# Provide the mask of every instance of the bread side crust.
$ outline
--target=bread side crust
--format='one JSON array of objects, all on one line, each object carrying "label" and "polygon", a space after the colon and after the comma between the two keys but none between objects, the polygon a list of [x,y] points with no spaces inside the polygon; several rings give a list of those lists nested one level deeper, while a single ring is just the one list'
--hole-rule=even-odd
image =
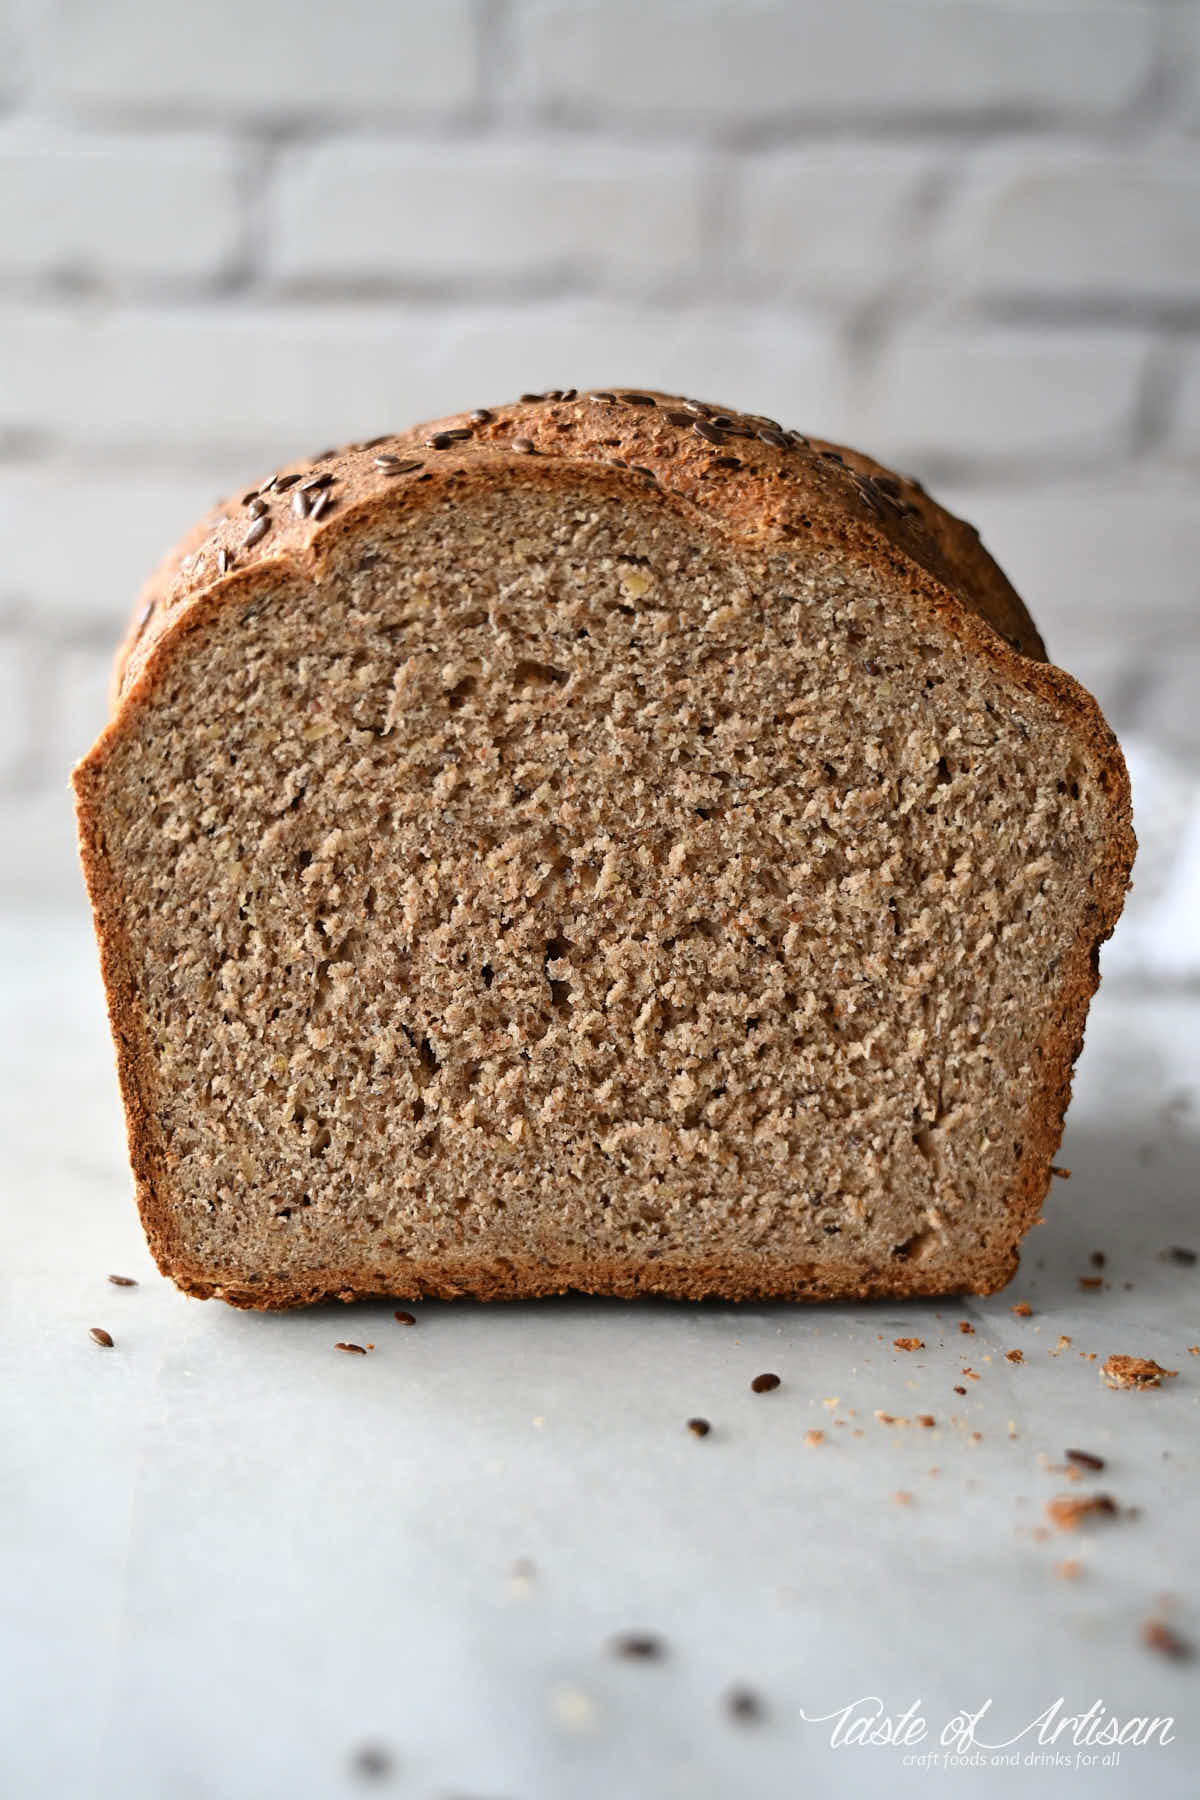
[{"label": "bread side crust", "polygon": [[[113,718],[74,773],[83,867],[93,907],[141,1217],[155,1261],[187,1292],[258,1309],[283,1309],[325,1298],[354,1299],[388,1293],[513,1299],[576,1290],[617,1295],[655,1293],[676,1298],[845,1299],[993,1292],[1012,1277],[1020,1240],[1039,1213],[1059,1143],[1089,1002],[1098,984],[1098,952],[1120,915],[1134,853],[1128,779],[1120,749],[1094,700],[1069,675],[1049,664],[1024,606],[971,532],[910,485],[864,457],[804,440],[798,477],[779,475],[788,451],[757,438],[738,471],[708,467],[723,451],[696,434],[665,458],[646,419],[681,404],[655,395],[655,404],[538,401],[490,413],[486,441],[450,439],[450,449],[421,454],[425,441],[465,427],[470,414],[321,460],[317,473],[334,473],[338,500],[314,523],[289,512],[273,544],[269,534],[219,575],[218,560],[252,521],[242,508],[217,509],[152,576],[117,661]],[[173,1242],[167,1161],[156,1120],[155,1071],[137,998],[136,972],[115,877],[103,840],[103,789],[109,756],[137,722],[193,630],[266,588],[315,572],[345,537],[374,530],[396,509],[437,503],[479,481],[544,483],[556,491],[597,482],[621,495],[663,489],[671,501],[702,512],[710,529],[760,548],[835,546],[865,564],[895,592],[953,634],[964,647],[1053,707],[1068,726],[1109,801],[1109,836],[1084,928],[1063,955],[1063,985],[1041,1045],[1042,1089],[1031,1096],[1021,1159],[995,1246],[967,1264],[908,1264],[871,1276],[829,1261],[820,1270],[783,1263],[659,1258],[638,1269],[614,1263],[473,1262],[404,1269],[402,1286],[367,1267],[328,1273],[308,1283],[223,1284],[182,1257]],[[375,468],[381,455],[424,465],[397,476]],[[614,428],[643,461],[608,454]],[[878,476],[895,485],[910,511],[896,512]],[[734,438],[730,447],[741,457],[747,439]],[[581,406],[588,431],[574,428]],[[558,442],[565,414],[567,449]]]}]

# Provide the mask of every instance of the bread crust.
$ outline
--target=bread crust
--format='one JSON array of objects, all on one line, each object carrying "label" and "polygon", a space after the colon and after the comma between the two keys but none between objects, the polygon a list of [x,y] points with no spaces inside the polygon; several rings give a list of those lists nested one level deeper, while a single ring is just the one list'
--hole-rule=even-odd
[{"label": "bread crust", "polygon": [[[1135,850],[1127,772],[1118,744],[1091,695],[1050,662],[1026,608],[969,525],[949,514],[912,482],[857,452],[785,431],[774,421],[656,393],[604,390],[591,394],[557,393],[439,420],[278,471],[264,485],[214,509],[164,560],[144,588],[115,662],[111,721],[73,774],[84,873],[92,903],[141,1218],[156,1262],[185,1292],[262,1310],[373,1296],[518,1298],[577,1290],[620,1296],[651,1293],[683,1299],[858,1299],[993,1292],[1012,1277],[1020,1239],[1039,1214],[1061,1135],[1088,1006],[1099,982],[1098,953],[1120,916]],[[819,1270],[770,1259],[663,1257],[633,1267],[602,1258],[554,1263],[477,1258],[406,1268],[402,1284],[366,1267],[326,1272],[308,1282],[221,1283],[181,1255],[173,1242],[165,1151],[157,1131],[154,1063],[137,999],[136,968],[103,831],[103,789],[110,755],[138,720],[187,634],[226,606],[244,606],[260,589],[317,567],[345,535],[371,529],[395,510],[444,498],[448,487],[480,479],[572,486],[584,472],[621,493],[651,485],[700,513],[711,529],[736,542],[767,547],[837,546],[931,614],[970,651],[1051,707],[1069,727],[1108,801],[1108,834],[1083,929],[1062,956],[1063,981],[1041,1045],[1042,1087],[1031,1095],[1022,1155],[994,1241],[954,1271],[905,1262],[878,1276],[824,1258]],[[296,494],[325,498],[314,518]]]}]

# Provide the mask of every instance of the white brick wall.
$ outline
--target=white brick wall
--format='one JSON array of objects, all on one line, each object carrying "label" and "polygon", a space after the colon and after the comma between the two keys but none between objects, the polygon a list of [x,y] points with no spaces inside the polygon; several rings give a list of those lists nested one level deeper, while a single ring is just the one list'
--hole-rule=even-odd
[{"label": "white brick wall", "polygon": [[629,115],[645,121],[684,117],[724,126],[850,114],[866,119],[976,119],[980,116],[1089,119],[1118,115],[1139,94],[1153,62],[1153,15],[1145,6],[1078,3],[1011,4],[1009,0],[728,0],[679,0],[673,4],[617,0],[601,5],[555,0],[523,9],[523,35],[537,96],[548,106],[594,116]]},{"label": "white brick wall", "polygon": [[535,139],[522,142],[404,145],[356,141],[327,144],[291,159],[282,172],[278,242],[268,270],[287,281],[338,287],[352,281],[445,284],[564,277],[593,283],[649,280],[696,269],[705,252],[705,158],[673,148],[633,149],[609,144],[565,145],[548,157],[545,144]]},{"label": "white brick wall", "polygon": [[1181,365],[1177,395],[1177,445],[1185,455],[1200,461],[1200,349],[1193,348],[1186,356]]},{"label": "white brick wall", "polygon": [[232,143],[211,135],[144,133],[103,134],[18,125],[0,133],[0,238],[5,276],[12,278],[141,283],[211,283],[229,275],[242,253],[245,221],[239,154]]},{"label": "white brick wall", "polygon": [[366,113],[399,119],[465,109],[477,95],[479,49],[474,30],[477,8],[472,0],[387,0],[202,0],[58,0],[35,20],[34,59],[36,89],[59,108],[122,117],[196,116],[259,121],[319,118],[354,121]]},{"label": "white brick wall", "polygon": [[880,293],[904,265],[906,248],[938,177],[942,161],[926,145],[869,145],[852,142],[771,150],[741,158],[736,170],[731,210],[740,230],[735,249],[737,266],[752,280],[788,294],[825,296],[853,304]]},{"label": "white brick wall", "polygon": [[968,289],[980,295],[1072,300],[1086,307],[1107,301],[1133,301],[1194,309],[1200,296],[1200,163],[1192,147],[1119,151],[1100,154],[1043,149],[1035,155],[1005,155],[970,198],[956,251],[969,271]]},{"label": "white brick wall", "polygon": [[77,897],[64,768],[101,719],[108,653],[142,577],[196,512],[284,456],[532,387],[618,382],[706,393],[872,449],[923,475],[972,518],[1028,597],[1056,655],[1080,673],[1157,769],[1178,768],[1175,793],[1195,793],[1200,772],[1200,4],[1192,0],[446,0],[0,0],[0,833],[23,848],[0,873],[5,891]]},{"label": "white brick wall", "polygon": [[1129,452],[1148,352],[1142,335],[1133,332],[1086,329],[1068,335],[1043,328],[950,325],[897,333],[862,371],[849,406],[864,441],[882,458],[953,476],[957,465],[1001,465],[1017,473],[1032,461],[1048,464],[1058,461],[1103,467]]}]

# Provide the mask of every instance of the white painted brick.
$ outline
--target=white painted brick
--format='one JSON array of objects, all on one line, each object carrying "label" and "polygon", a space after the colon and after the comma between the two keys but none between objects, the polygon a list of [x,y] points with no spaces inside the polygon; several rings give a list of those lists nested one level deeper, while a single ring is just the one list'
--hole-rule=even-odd
[{"label": "white painted brick", "polygon": [[590,301],[471,309],[380,306],[135,308],[83,313],[64,308],[0,308],[0,434],[39,431],[77,445],[225,458],[248,475],[274,461],[460,408],[501,401],[527,389],[609,382],[701,392],[820,431],[835,421],[838,363],[834,337],[790,311],[762,315],[730,306],[636,308]]},{"label": "white painted brick", "polygon": [[956,230],[950,232],[948,275],[975,295],[1075,299],[1086,303],[1101,299],[1195,303],[1200,286],[1200,165],[1194,155],[1168,150],[1147,153],[1063,154],[1048,149],[1036,154],[997,157],[968,198]]},{"label": "white painted brick", "polygon": [[1127,446],[1146,356],[1145,342],[1131,334],[1105,331],[935,330],[926,328],[888,342],[863,374],[853,397],[854,425],[864,446],[883,459],[918,465],[962,458],[980,462],[1074,457],[1098,463],[1119,456]]},{"label": "white painted brick", "polygon": [[35,678],[34,661],[29,642],[12,631],[0,631],[0,787],[7,785],[26,770],[33,753],[34,729],[33,687]]},{"label": "white painted brick", "polygon": [[857,300],[876,290],[895,270],[915,220],[921,191],[935,164],[928,149],[819,144],[809,147],[749,156],[737,169],[735,192],[739,221],[737,264],[749,274],[796,292],[828,293]]},{"label": "white painted brick", "polygon": [[465,0],[273,0],[205,0],[203,5],[147,4],[147,0],[59,0],[44,23],[37,64],[40,91],[53,101],[91,110],[258,118],[421,113],[462,107],[471,101],[476,85],[475,6]]},{"label": "white painted brick", "polygon": [[594,272],[610,267],[634,275],[659,274],[695,263],[701,254],[704,200],[701,167],[694,156],[676,151],[513,144],[394,145],[363,141],[338,143],[299,156],[284,177],[275,270],[284,277],[336,282],[384,278],[427,280]]},{"label": "white painted brick", "polygon": [[1187,454],[1195,456],[1200,455],[1200,349],[1193,349],[1186,358],[1176,393],[1174,429],[1177,446]]},{"label": "white painted brick", "polygon": [[1137,696],[1137,726],[1151,734],[1154,741],[1191,764],[1194,769],[1200,769],[1200,646],[1192,632],[1190,640],[1176,634],[1147,668]]},{"label": "white painted brick", "polygon": [[20,72],[20,40],[18,34],[15,0],[0,0],[0,103],[4,102],[18,89]]},{"label": "white painted brick", "polygon": [[120,279],[200,279],[218,277],[232,266],[241,247],[242,213],[236,156],[231,145],[208,137],[126,134],[111,137],[20,128],[0,133],[0,240],[4,272],[23,277],[95,276]]},{"label": "white painted brick", "polygon": [[87,929],[87,909],[78,857],[73,806],[66,780],[56,779],[46,785],[24,786],[0,797],[0,830],[5,842],[19,846],[19,853],[0,858],[0,904],[31,903],[39,907],[68,905],[75,909],[82,929]]},{"label": "white painted brick", "polygon": [[216,499],[216,482],[208,471],[173,476],[147,467],[34,467],[5,469],[0,485],[0,539],[5,547],[0,569],[0,607],[24,615],[43,638],[53,639],[66,629],[96,620],[112,630],[114,643],[131,613],[141,584],[175,541]]},{"label": "white painted brick", "polygon": [[1193,636],[1200,595],[1200,509],[1187,485],[1129,485],[1099,478],[1077,488],[1008,492],[938,483],[937,497],[979,526],[985,543],[1012,580],[1047,638],[1051,656],[1068,669],[1104,642],[1126,646],[1131,659],[1151,653],[1169,657],[1175,645]]},{"label": "white painted brick", "polygon": [[976,119],[981,115],[1103,117],[1119,111],[1140,91],[1151,63],[1154,21],[1147,6],[1067,3],[1010,4],[1007,0],[659,0],[611,0],[605,5],[559,1],[527,10],[523,20],[534,89],[549,104],[593,114],[625,113],[653,120],[683,116],[727,124],[849,112],[919,118],[924,115]]},{"label": "white painted brick", "polygon": [[73,645],[59,648],[49,672],[47,710],[38,748],[39,762],[47,786],[65,783],[75,762],[89,749],[108,717],[107,697],[113,662],[111,648]]}]

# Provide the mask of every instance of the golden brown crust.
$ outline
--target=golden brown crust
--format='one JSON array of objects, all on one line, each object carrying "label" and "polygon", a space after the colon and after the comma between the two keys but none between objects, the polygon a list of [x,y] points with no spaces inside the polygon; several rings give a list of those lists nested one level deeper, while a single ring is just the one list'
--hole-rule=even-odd
[{"label": "golden brown crust", "polygon": [[597,396],[552,395],[444,420],[283,471],[204,519],[150,579],[118,657],[111,724],[75,774],[83,865],[93,904],[141,1213],[158,1264],[187,1291],[257,1308],[283,1308],[327,1297],[362,1298],[381,1292],[380,1273],[365,1268],[320,1274],[309,1286],[221,1286],[173,1252],[162,1148],[155,1123],[154,1073],[137,1005],[135,973],[101,835],[99,795],[109,748],[153,690],[166,654],[192,626],[229,601],[243,604],[259,584],[302,569],[343,534],[441,491],[464,472],[560,483],[582,464],[607,469],[616,483],[652,483],[702,512],[717,531],[759,545],[837,544],[926,606],[970,649],[1053,707],[1070,726],[1109,801],[1110,836],[1078,940],[1064,951],[1062,989],[1039,1051],[1043,1078],[1032,1097],[1021,1164],[994,1241],[953,1277],[909,1263],[875,1276],[825,1263],[821,1270],[663,1260],[635,1269],[599,1262],[576,1266],[414,1268],[386,1289],[410,1297],[467,1293],[493,1298],[563,1292],[571,1288],[618,1295],[653,1293],[677,1297],[833,1299],[994,1291],[1013,1275],[1018,1240],[1035,1220],[1049,1184],[1089,1002],[1098,982],[1098,951],[1120,915],[1134,851],[1127,775],[1119,747],[1094,701],[1064,672],[1050,665],[1028,613],[971,528],[942,510],[918,487],[857,453],[783,431],[773,422],[656,395],[617,390]]},{"label": "golden brown crust", "polygon": [[948,1287],[944,1274],[914,1273],[900,1282],[887,1274],[867,1275],[850,1265],[824,1267],[821,1273],[764,1259],[761,1266],[745,1260],[685,1257],[637,1264],[604,1259],[553,1262],[467,1258],[457,1267],[442,1257],[434,1264],[412,1263],[400,1279],[361,1268],[322,1272],[302,1287],[271,1283],[215,1282],[210,1271],[193,1270],[175,1260],[166,1270],[183,1290],[197,1298],[220,1298],[233,1305],[256,1310],[283,1310],[324,1301],[452,1299],[466,1297],[488,1300],[541,1298],[579,1293],[626,1299],[652,1297],[689,1301],[813,1301],[943,1297],[950,1293],[988,1295],[1003,1286],[1017,1269],[1016,1251],[1003,1260],[982,1258],[961,1270],[961,1279]]}]

